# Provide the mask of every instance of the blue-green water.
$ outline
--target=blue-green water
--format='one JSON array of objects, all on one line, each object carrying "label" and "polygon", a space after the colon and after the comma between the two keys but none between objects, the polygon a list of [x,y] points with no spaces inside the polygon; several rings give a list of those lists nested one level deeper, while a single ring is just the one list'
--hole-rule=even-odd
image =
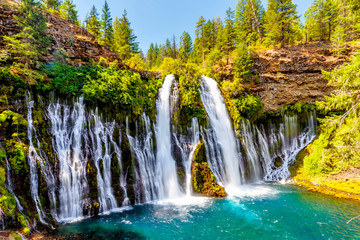
[{"label": "blue-green water", "polygon": [[81,221],[74,223],[69,223],[62,226],[59,231],[59,235],[71,239],[164,239],[296,239],[306,240],[311,239],[360,239],[360,219],[355,219],[347,224],[350,219],[360,215],[360,204],[357,202],[337,199],[332,197],[307,191],[301,188],[289,185],[262,185],[250,186],[243,191],[248,193],[241,197],[222,199],[196,198],[189,200],[180,200],[175,203],[160,203],[135,206],[127,210]]}]

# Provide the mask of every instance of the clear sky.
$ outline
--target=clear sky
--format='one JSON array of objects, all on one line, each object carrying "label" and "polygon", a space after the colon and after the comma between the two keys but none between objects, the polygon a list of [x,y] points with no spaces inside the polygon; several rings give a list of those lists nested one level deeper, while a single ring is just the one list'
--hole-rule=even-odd
[{"label": "clear sky", "polygon": [[[142,50],[146,52],[151,42],[162,44],[167,38],[171,39],[174,34],[177,39],[177,43],[183,31],[189,32],[194,39],[195,35],[195,26],[198,19],[202,16],[206,19],[211,19],[220,16],[223,20],[226,10],[230,7],[234,10],[238,0],[108,0],[112,17],[114,20],[116,16],[121,17],[125,8],[127,11],[129,20]],[[93,5],[95,5],[100,16],[105,0],[74,0],[81,20],[83,21]],[[299,14],[302,16],[313,0],[293,0],[297,6]],[[267,6],[267,0],[262,0],[265,10]]]}]

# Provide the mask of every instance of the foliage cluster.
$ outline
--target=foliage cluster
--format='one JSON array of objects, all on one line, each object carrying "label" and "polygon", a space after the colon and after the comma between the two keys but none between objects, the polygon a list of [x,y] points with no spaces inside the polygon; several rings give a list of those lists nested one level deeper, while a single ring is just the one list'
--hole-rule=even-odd
[{"label": "foliage cluster", "polygon": [[335,174],[350,167],[360,167],[360,154],[359,150],[360,146],[359,117],[360,112],[359,103],[360,99],[358,94],[360,87],[359,81],[360,71],[360,54],[355,55],[357,56],[352,57],[350,62],[331,72],[323,72],[324,76],[329,80],[329,84],[338,89],[338,93],[326,98],[326,101],[317,103],[317,108],[325,113],[331,111],[340,111],[344,109],[345,113],[341,115],[328,116],[320,120],[321,125],[319,138],[308,148],[309,155],[304,158],[304,169],[306,173],[311,175],[316,174]]},{"label": "foliage cluster", "polygon": [[47,70],[50,81],[51,87],[61,94],[77,95],[84,94],[85,100],[92,103],[108,103],[125,110],[130,110],[136,115],[140,115],[144,109],[148,109],[152,112],[155,108],[155,100],[157,92],[161,85],[161,79],[155,79],[145,80],[141,79],[139,74],[128,70],[121,70],[116,61],[109,64],[104,64],[102,59],[98,64],[94,64],[77,67],[61,63],[53,63]]}]

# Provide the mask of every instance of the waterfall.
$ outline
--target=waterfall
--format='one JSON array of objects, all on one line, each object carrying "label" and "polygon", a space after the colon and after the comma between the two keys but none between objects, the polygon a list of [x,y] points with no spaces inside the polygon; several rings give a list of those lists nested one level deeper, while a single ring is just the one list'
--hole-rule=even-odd
[{"label": "waterfall", "polygon": [[[141,119],[142,133],[143,134],[139,134],[136,130],[136,136],[132,137],[129,132],[129,128],[128,117],[127,120],[126,126],[127,130],[127,136],[130,143],[131,151],[135,154],[135,158],[137,159],[139,167],[135,169],[136,174],[136,178],[141,185],[143,189],[144,201],[147,202],[153,200],[159,199],[159,188],[160,184],[159,180],[156,176],[156,162],[155,157],[153,151],[153,131],[151,130],[151,126],[149,118],[144,112]],[[136,203],[140,203],[141,201],[140,197],[138,197]],[[139,185],[136,189],[140,189]]]},{"label": "waterfall", "polygon": [[[316,134],[316,111],[304,112],[306,119],[302,128],[298,115],[293,115],[285,114],[278,125],[270,123],[269,126],[259,125],[252,124],[247,120],[243,120],[241,127],[241,132],[243,139],[247,162],[250,169],[250,177],[251,181],[258,181],[262,180],[269,181],[275,181],[284,180],[290,177],[289,166],[295,162],[297,154],[315,138]],[[281,158],[281,166],[276,166],[275,162],[279,160]]]},{"label": "waterfall", "polygon": [[224,100],[218,87],[217,82],[210,78],[203,76],[202,81],[203,83],[200,90],[201,98],[210,121],[211,129],[203,132],[204,138],[206,145],[209,162],[210,167],[219,183],[224,186],[228,193],[236,188],[243,183],[243,176],[244,172],[241,155],[239,149],[237,148],[235,134],[226,107]]},{"label": "waterfall", "polygon": [[[251,182],[255,182],[260,181],[263,179],[262,159],[259,155],[259,150],[256,145],[257,143],[256,138],[257,128],[255,125],[251,124],[249,120],[243,120],[241,126],[241,130],[242,136],[244,140],[244,144],[246,155],[246,159],[248,164],[250,175],[249,173],[249,178]],[[266,151],[265,149],[264,154],[268,153],[267,149]]]},{"label": "waterfall", "polygon": [[53,145],[56,152],[59,163],[59,177],[60,185],[59,194],[60,212],[59,216],[61,220],[76,218],[82,216],[82,202],[83,198],[89,191],[86,175],[86,167],[87,161],[84,157],[82,149],[82,141],[86,140],[83,136],[84,132],[85,116],[85,106],[83,103],[83,99],[81,96],[75,103],[72,112],[68,106],[57,103],[52,103],[48,106],[47,115],[51,122],[51,132],[53,136]]},{"label": "waterfall", "polygon": [[[27,102],[27,107],[28,111],[27,115],[28,125],[28,136],[29,142],[28,159],[30,174],[30,178],[31,194],[35,204],[39,217],[40,222],[47,225],[44,219],[45,215],[42,209],[41,203],[39,197],[38,189],[39,185],[39,179],[37,165],[39,163],[41,171],[41,174],[43,174],[48,188],[48,195],[51,205],[51,212],[53,217],[57,220],[56,208],[55,179],[52,173],[52,169],[50,164],[45,154],[42,153],[40,143],[36,135],[36,130],[33,124],[32,114],[32,110],[34,106],[34,101],[31,100],[29,93],[26,94]],[[39,152],[38,154],[33,142],[33,139],[36,141],[36,145]]]},{"label": "waterfall", "polygon": [[182,194],[178,180],[175,162],[171,153],[171,142],[170,119],[170,97],[171,87],[175,79],[174,75],[168,75],[165,79],[162,87],[159,91],[159,97],[156,105],[157,109],[156,138],[156,144],[157,148],[156,157],[156,177],[159,184],[159,199],[179,198]]},{"label": "waterfall", "polygon": [[[97,182],[98,186],[99,196],[100,212],[108,211],[117,207],[117,203],[115,198],[111,184],[111,163],[112,157],[111,146],[117,144],[113,141],[113,137],[115,122],[103,124],[98,115],[93,113],[89,119],[89,124],[90,126],[89,133],[92,144],[92,157],[94,161],[97,172]],[[94,122],[93,126],[91,126],[92,119]],[[120,149],[117,145],[114,149]],[[117,157],[120,155],[118,153]],[[102,170],[100,167],[101,164]]]},{"label": "waterfall", "polygon": [[[310,143],[313,141],[316,136],[316,128],[317,124],[316,119],[316,111],[310,111],[305,113],[306,117],[304,126],[301,130],[301,125],[297,115],[285,115],[278,131],[274,127],[271,127],[271,132],[269,137],[265,136],[265,131],[258,132],[262,139],[260,143],[261,148],[268,152],[271,150],[275,153],[263,156],[265,159],[270,157],[270,159],[266,160],[266,174],[264,179],[267,181],[278,181],[282,179],[286,179],[290,177],[289,166],[296,161],[296,157],[298,153]],[[275,158],[281,158],[282,162],[281,166],[275,166]],[[280,146],[279,149],[275,146]]]},{"label": "waterfall", "polygon": [[188,135],[186,136],[180,135],[180,137],[177,136],[176,132],[173,133],[174,139],[175,139],[175,143],[180,150],[182,163],[185,169],[185,191],[187,196],[191,196],[192,190],[191,173],[191,169],[193,157],[195,151],[198,144],[200,140],[200,133],[199,128],[198,121],[196,117],[192,118],[192,123],[190,128],[188,128]]}]

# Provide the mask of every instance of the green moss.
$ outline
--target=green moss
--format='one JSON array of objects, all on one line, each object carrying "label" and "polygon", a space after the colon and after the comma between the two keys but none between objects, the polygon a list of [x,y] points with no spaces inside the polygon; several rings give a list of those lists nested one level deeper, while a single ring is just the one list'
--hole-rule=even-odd
[{"label": "green moss", "polygon": [[210,197],[226,197],[225,189],[221,186],[216,183],[216,179],[209,166],[206,160],[206,153],[205,144],[201,141],[197,146],[194,154],[192,168],[192,183],[194,191]]},{"label": "green moss", "polygon": [[89,159],[87,164],[86,171],[86,175],[89,186],[89,198],[96,200],[98,197],[97,178],[97,171],[92,159]]},{"label": "green moss", "polygon": [[177,170],[178,177],[181,179],[183,179],[185,176],[184,172],[178,171]]}]

